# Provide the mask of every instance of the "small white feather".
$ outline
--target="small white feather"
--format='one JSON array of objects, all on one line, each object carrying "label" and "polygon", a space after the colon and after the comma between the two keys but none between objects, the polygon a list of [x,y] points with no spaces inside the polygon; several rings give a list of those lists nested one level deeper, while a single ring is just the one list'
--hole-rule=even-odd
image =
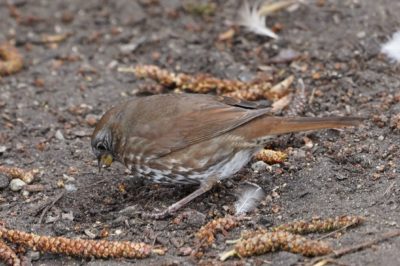
[{"label": "small white feather", "polygon": [[394,34],[391,40],[382,45],[381,52],[385,54],[390,58],[398,62],[400,62],[400,31],[399,31],[395,33]]},{"label": "small white feather", "polygon": [[240,25],[245,27],[249,30],[259,35],[266,36],[276,39],[278,39],[278,35],[276,34],[270,29],[265,25],[265,15],[261,15],[259,11],[259,4],[249,5],[248,1],[244,1],[244,3],[240,9],[239,11],[240,21],[239,20]]},{"label": "small white feather", "polygon": [[238,215],[246,213],[252,211],[257,205],[264,195],[264,192],[261,187],[257,186],[253,187],[251,187],[244,190],[241,194],[238,200],[235,204],[235,215]]}]

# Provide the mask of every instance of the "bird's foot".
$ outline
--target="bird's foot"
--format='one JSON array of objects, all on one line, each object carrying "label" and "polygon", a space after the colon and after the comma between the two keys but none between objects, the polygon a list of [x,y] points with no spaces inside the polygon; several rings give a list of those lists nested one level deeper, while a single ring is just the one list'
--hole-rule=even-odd
[{"label": "bird's foot", "polygon": [[159,219],[163,219],[175,213],[184,206],[191,201],[201,195],[210,190],[216,182],[217,180],[214,178],[209,178],[205,183],[201,184],[201,186],[196,190],[184,198],[173,204],[163,211],[159,212],[151,213],[142,213],[142,218]]}]

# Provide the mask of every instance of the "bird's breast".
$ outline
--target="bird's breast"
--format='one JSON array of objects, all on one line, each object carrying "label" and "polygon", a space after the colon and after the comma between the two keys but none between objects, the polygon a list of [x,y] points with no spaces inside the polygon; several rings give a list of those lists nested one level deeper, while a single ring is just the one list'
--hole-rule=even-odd
[{"label": "bird's breast", "polygon": [[156,183],[196,184],[200,184],[209,178],[214,177],[220,180],[230,177],[246,165],[258,148],[253,145],[248,145],[241,140],[235,137],[221,137],[195,144],[158,158],[149,156],[145,156],[149,147],[142,143],[135,149],[137,153],[127,152],[124,157],[123,162],[132,172],[138,176],[147,178]]}]

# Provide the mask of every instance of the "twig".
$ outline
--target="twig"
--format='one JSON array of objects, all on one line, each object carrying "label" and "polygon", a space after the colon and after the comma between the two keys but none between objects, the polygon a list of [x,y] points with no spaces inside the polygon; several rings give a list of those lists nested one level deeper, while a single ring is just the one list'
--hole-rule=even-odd
[{"label": "twig", "polygon": [[48,211],[51,208],[64,196],[65,192],[64,190],[63,192],[56,197],[48,206],[46,206],[42,212],[42,213],[38,222],[38,224],[41,224],[45,215]]},{"label": "twig", "polygon": [[348,247],[343,248],[332,252],[332,254],[316,258],[310,261],[311,262],[306,265],[314,265],[318,263],[319,261],[328,259],[337,258],[338,258],[347,254],[353,253],[363,249],[371,247],[371,246],[395,237],[400,236],[400,230],[394,230],[396,231],[391,231],[384,234],[380,237],[373,240],[370,240],[363,243]]}]

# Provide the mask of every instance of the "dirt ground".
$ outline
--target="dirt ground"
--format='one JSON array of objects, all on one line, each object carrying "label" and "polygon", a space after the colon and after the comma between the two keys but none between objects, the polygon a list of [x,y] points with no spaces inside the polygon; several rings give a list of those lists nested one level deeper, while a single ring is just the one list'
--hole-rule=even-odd
[{"label": "dirt ground", "polygon": [[[11,228],[48,235],[87,238],[100,236],[106,229],[110,234],[106,239],[140,241],[168,248],[167,255],[140,260],[85,260],[29,251],[24,257],[34,265],[194,265],[200,262],[213,264],[218,262],[218,254],[230,248],[224,240],[237,238],[242,230],[259,228],[317,216],[328,217],[345,214],[367,217],[365,224],[325,239],[336,249],[373,239],[400,227],[400,138],[400,84],[399,67],[379,53],[380,47],[399,27],[400,2],[393,0],[372,0],[312,1],[295,9],[276,13],[267,18],[267,25],[281,29],[278,40],[257,36],[239,27],[229,41],[218,41],[218,36],[227,31],[238,18],[236,13],[240,5],[239,1],[214,1],[216,9],[204,15],[188,7],[196,1],[106,1],[12,0],[19,14],[13,16],[5,1],[0,2],[0,42],[13,41],[25,59],[23,71],[0,79],[0,164],[16,166],[26,169],[39,168],[42,172],[34,184],[42,184],[45,190],[38,192],[13,192],[7,186],[0,190],[0,218]],[[127,175],[123,166],[116,164],[99,174],[90,146],[93,119],[98,118],[111,106],[138,93],[141,83],[133,74],[117,72],[117,67],[152,64],[171,70],[192,73],[208,73],[221,78],[249,80],[261,72],[286,77],[291,74],[304,80],[308,96],[313,95],[304,112],[304,116],[359,115],[368,118],[360,128],[302,133],[280,138],[269,147],[289,152],[288,160],[257,173],[248,167],[235,176],[189,204],[184,211],[192,210],[191,216],[177,223],[171,218],[159,221],[148,220],[132,215],[135,211],[161,209],[190,193],[194,188],[178,186],[156,186]],[[214,246],[208,248],[200,261],[181,253],[186,247],[194,248],[193,235],[207,221],[231,212],[235,201],[237,189],[247,181],[256,183],[264,189],[267,195],[259,207],[248,215],[248,219],[226,236],[218,235]],[[400,238],[395,238],[337,259],[343,265],[399,265]],[[278,252],[244,259],[235,258],[228,260],[226,264],[260,265],[268,262],[274,265],[295,265],[309,262],[306,257],[285,252]],[[272,64],[271,59],[284,49],[291,49],[300,53],[301,59],[286,63]],[[56,44],[42,43],[42,34],[70,33],[68,38]],[[62,197],[51,207],[51,203],[62,193]]]}]

